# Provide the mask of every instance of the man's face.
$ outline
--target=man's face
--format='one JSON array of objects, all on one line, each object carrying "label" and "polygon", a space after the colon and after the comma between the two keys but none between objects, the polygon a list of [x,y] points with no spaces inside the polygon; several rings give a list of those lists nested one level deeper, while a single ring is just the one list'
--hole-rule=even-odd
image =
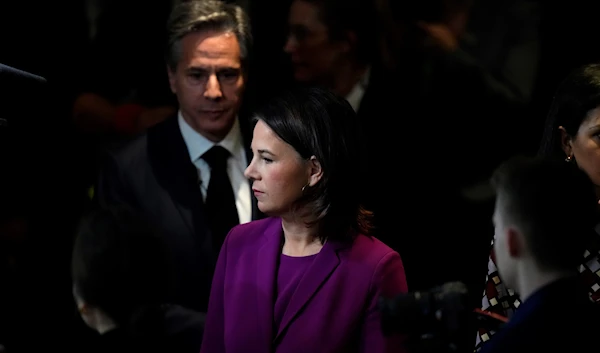
[{"label": "man's face", "polygon": [[190,126],[211,141],[216,142],[221,140],[227,135],[234,123],[240,106],[245,85],[245,80],[242,68],[240,47],[236,36],[230,32],[198,31],[187,35],[181,39],[180,48],[180,57],[175,71],[168,69],[169,81],[172,92],[176,94],[183,117]]},{"label": "man's face", "polygon": [[327,27],[321,20],[319,16],[320,9],[317,5],[301,0],[295,0],[292,4],[290,9],[288,21],[289,29],[288,38],[283,50],[290,56],[293,67],[295,79],[300,82],[319,82],[333,73],[348,51],[348,44],[344,41],[332,41]]}]

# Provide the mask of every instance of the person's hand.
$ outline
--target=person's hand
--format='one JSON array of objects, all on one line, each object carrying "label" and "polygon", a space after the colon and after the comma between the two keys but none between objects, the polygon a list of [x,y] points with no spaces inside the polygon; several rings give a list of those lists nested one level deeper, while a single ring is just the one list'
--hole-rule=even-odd
[{"label": "person's hand", "polygon": [[106,131],[111,129],[113,124],[113,118],[115,114],[115,106],[108,100],[94,93],[84,93],[77,97],[74,103],[72,113],[75,124],[81,129],[85,131]]},{"label": "person's hand", "polygon": [[418,27],[424,31],[428,36],[426,40],[426,46],[434,47],[435,48],[440,49],[445,52],[452,52],[458,49],[459,45],[458,39],[448,26],[444,24],[433,23],[429,23],[421,21],[417,23]]},{"label": "person's hand", "polygon": [[116,111],[114,122],[114,127],[116,132],[123,134],[136,134],[176,114],[176,109],[172,107],[166,106],[151,108],[147,108],[141,105],[132,103],[119,105]]},{"label": "person's hand", "polygon": [[165,106],[144,110],[138,117],[136,121],[136,129],[139,131],[146,129],[175,115],[177,111],[175,107]]}]

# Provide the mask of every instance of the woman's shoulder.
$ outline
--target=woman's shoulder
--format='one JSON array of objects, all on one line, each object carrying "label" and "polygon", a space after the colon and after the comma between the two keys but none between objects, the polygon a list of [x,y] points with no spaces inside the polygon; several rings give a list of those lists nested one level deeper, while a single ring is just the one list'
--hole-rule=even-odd
[{"label": "woman's shoulder", "polygon": [[354,277],[368,280],[371,289],[379,289],[388,296],[393,296],[407,291],[406,277],[403,263],[398,252],[388,246],[375,237],[363,235],[357,235],[346,257],[347,268],[351,271]]},{"label": "woman's shoulder", "polygon": [[280,235],[281,231],[281,218],[270,217],[238,225],[231,229],[226,240],[228,246],[238,246],[246,244],[254,244],[262,238],[267,238]]},{"label": "woman's shoulder", "polygon": [[381,264],[389,261],[393,261],[400,258],[400,254],[375,237],[361,234],[358,234],[353,241],[350,252],[352,258],[359,260],[363,263],[366,263],[376,267]]}]

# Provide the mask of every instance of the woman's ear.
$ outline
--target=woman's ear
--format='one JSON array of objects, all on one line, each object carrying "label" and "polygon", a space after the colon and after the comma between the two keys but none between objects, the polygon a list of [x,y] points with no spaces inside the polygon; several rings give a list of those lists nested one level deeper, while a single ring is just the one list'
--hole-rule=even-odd
[{"label": "woman's ear", "polygon": [[320,163],[315,156],[311,156],[309,160],[308,161],[309,175],[309,179],[308,186],[312,187],[316,185],[321,179],[323,175],[323,172],[322,167]]},{"label": "woman's ear", "polygon": [[564,152],[567,157],[571,157],[573,155],[572,146],[573,139],[572,137],[566,130],[563,126],[559,126],[558,131],[559,129],[560,135],[561,146]]}]

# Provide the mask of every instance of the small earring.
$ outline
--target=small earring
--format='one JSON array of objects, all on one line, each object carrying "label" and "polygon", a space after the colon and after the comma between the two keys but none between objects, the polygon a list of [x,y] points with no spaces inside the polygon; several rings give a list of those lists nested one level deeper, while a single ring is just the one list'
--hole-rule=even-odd
[{"label": "small earring", "polygon": [[566,157],[565,160],[567,163],[568,163],[572,161],[572,157],[570,155]]},{"label": "small earring", "polygon": [[310,185],[308,184],[307,184],[303,186],[301,190],[303,192],[305,192],[305,189]]}]

